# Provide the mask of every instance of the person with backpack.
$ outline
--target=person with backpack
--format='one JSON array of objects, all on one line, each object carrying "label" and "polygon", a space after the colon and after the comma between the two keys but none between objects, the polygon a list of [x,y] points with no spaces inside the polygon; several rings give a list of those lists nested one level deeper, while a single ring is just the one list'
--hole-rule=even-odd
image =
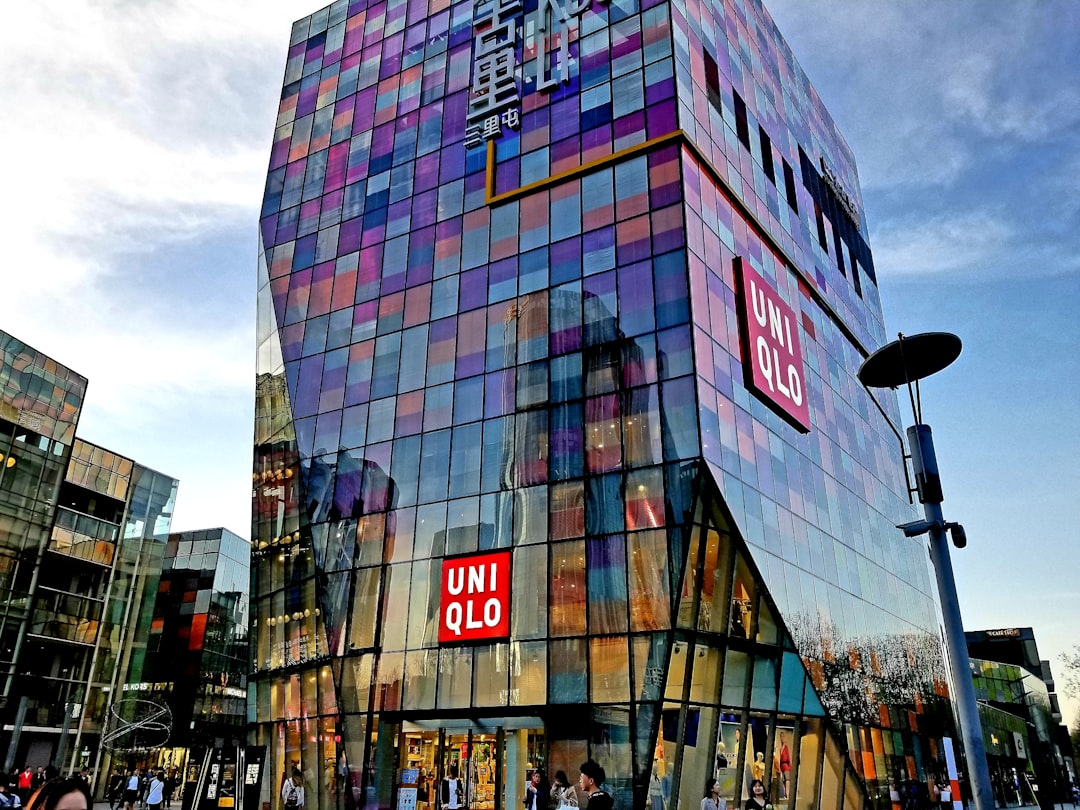
[{"label": "person with backpack", "polygon": [[281,793],[284,810],[303,810],[305,797],[304,794],[303,777],[300,768],[294,767],[290,777],[286,779],[282,787]]}]

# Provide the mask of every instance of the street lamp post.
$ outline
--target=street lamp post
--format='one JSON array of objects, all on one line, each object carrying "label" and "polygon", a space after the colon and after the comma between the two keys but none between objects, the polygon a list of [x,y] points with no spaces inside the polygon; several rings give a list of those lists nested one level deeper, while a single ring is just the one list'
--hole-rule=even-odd
[{"label": "street lamp post", "polygon": [[923,423],[918,381],[948,367],[959,355],[963,345],[957,336],[947,333],[927,333],[908,337],[901,334],[897,340],[881,348],[864,362],[858,372],[859,381],[868,389],[907,386],[915,423],[906,430],[917,492],[924,514],[924,520],[898,525],[908,538],[929,534],[929,552],[935,571],[945,630],[945,642],[952,672],[953,688],[969,777],[976,810],[994,810],[995,805],[952,565],[946,536],[949,532],[958,548],[966,546],[966,537],[961,525],[944,521],[941,505],[943,498],[931,428]]}]

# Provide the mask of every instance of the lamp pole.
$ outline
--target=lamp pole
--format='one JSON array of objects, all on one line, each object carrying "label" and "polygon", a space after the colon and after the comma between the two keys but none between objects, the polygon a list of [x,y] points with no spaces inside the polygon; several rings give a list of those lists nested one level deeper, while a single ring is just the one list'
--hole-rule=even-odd
[{"label": "lamp pole", "polygon": [[994,810],[995,804],[962,620],[946,532],[952,531],[954,544],[962,548],[967,544],[963,529],[958,524],[945,522],[941,506],[943,496],[931,429],[922,420],[918,381],[947,367],[959,356],[963,345],[957,336],[947,333],[927,333],[908,337],[902,335],[870,356],[859,369],[858,378],[868,390],[872,387],[896,388],[907,385],[915,423],[906,430],[918,497],[923,506],[924,520],[899,525],[907,538],[929,534],[929,551],[935,572],[945,632],[945,644],[952,675],[953,692],[964,749],[968,775],[976,810]]},{"label": "lamp pole", "polygon": [[995,804],[964,631],[941,504],[943,500],[931,428],[924,424],[915,424],[907,429],[917,487],[929,536],[929,551],[935,572],[945,631],[946,646],[953,677],[953,688],[964,746],[966,764],[977,810],[994,810]]}]

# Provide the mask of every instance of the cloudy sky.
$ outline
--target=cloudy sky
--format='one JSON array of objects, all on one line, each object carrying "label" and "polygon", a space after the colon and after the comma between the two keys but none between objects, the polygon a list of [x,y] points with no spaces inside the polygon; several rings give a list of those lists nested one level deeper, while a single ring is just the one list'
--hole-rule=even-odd
[{"label": "cloudy sky", "polygon": [[[967,627],[1035,626],[1042,656],[1050,659],[1079,641],[1080,430],[1077,423],[1080,353],[1080,2],[772,0],[768,7],[857,155],[869,226],[890,332],[955,331],[966,343],[960,361],[924,386],[924,416],[933,425],[946,493],[945,515],[968,526],[969,548],[953,558]],[[253,402],[256,223],[291,22],[321,5],[297,0],[40,0],[8,5],[0,32],[0,134],[3,192],[0,328],[14,334],[90,379],[80,434],[181,480],[174,529],[223,526],[248,536]]]}]

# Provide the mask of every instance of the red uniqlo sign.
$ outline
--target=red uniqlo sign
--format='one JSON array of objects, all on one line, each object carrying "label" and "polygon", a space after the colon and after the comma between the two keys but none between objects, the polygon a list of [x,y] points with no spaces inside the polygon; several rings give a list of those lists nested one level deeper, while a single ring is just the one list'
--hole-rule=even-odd
[{"label": "red uniqlo sign", "polygon": [[439,643],[445,643],[509,637],[509,620],[511,552],[507,550],[443,560],[442,577]]},{"label": "red uniqlo sign", "polygon": [[811,426],[807,396],[806,375],[799,335],[799,321],[796,313],[759,274],[740,259],[735,258],[735,272],[743,348],[743,359],[747,385],[762,395],[771,406],[788,419],[802,432],[809,432]]}]

